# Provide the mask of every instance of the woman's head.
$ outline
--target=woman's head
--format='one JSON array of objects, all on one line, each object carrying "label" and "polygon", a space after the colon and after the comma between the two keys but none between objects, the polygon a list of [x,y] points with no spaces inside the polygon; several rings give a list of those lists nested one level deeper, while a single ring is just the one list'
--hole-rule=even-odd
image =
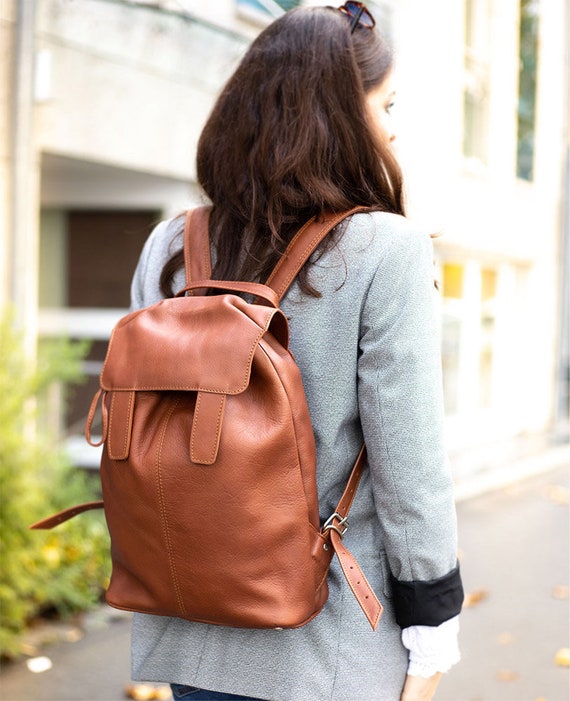
[{"label": "woman's head", "polygon": [[[360,26],[350,32],[350,18],[336,9],[320,7],[294,9],[270,25],[254,42],[222,92],[201,136],[198,151],[198,177],[207,194],[218,204],[217,193],[224,189],[223,201],[235,210],[235,214],[246,219],[264,190],[271,203],[281,202],[284,209],[341,209],[354,204],[372,204],[371,198],[391,209],[399,207],[399,175],[389,178],[379,177],[376,171],[397,170],[393,156],[385,143],[378,143],[377,134],[371,122],[366,96],[381,86],[392,70],[392,52],[377,31]],[[366,194],[368,188],[378,192]]]},{"label": "woman's head", "polygon": [[369,99],[385,82],[392,70],[392,51],[377,31],[360,25],[351,29],[351,18],[337,9],[326,7],[296,8],[275,21],[257,37],[221,93],[204,128],[198,146],[197,165],[198,181],[212,202],[211,235],[219,253],[215,272],[219,278],[237,271],[222,261],[248,251],[251,268],[239,269],[242,276],[262,276],[304,219],[324,211],[342,211],[358,204],[403,214],[402,176],[388,142],[377,127],[373,114],[376,109]]}]

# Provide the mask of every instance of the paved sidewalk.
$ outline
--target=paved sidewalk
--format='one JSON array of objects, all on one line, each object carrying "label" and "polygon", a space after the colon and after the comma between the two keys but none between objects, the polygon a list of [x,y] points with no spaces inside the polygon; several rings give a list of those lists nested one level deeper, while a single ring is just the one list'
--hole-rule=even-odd
[{"label": "paved sidewalk", "polygon": [[[569,648],[569,511],[570,479],[568,453],[557,452],[557,457],[534,475],[508,485],[505,479],[497,489],[475,496],[474,489],[458,503],[462,570],[469,604],[462,614],[461,642],[463,661],[443,680],[436,701],[568,701],[570,697],[569,668],[555,664],[555,657],[560,648]],[[63,633],[64,640],[37,653],[50,659],[53,668],[42,673],[30,673],[24,660],[6,666],[0,675],[0,700],[5,701],[120,701],[125,698],[124,689],[129,682],[129,617],[103,609],[86,619],[88,624],[86,634],[76,643],[73,629]],[[353,701],[383,701],[379,699],[356,699]]]},{"label": "paved sidewalk", "polygon": [[462,613],[460,639],[463,661],[441,682],[436,701],[570,701],[569,668],[557,665],[554,658],[560,649],[569,647],[569,514],[570,478],[569,465],[458,503],[459,533],[462,571],[468,604]]}]

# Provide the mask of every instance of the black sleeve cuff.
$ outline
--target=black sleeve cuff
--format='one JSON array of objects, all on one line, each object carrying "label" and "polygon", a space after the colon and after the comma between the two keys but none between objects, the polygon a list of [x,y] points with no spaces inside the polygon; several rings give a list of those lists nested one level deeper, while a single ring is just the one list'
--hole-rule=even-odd
[{"label": "black sleeve cuff", "polygon": [[460,613],[464,596],[459,565],[452,571],[440,578],[428,581],[399,581],[391,575],[391,579],[396,620],[402,629],[414,625],[437,626]]}]

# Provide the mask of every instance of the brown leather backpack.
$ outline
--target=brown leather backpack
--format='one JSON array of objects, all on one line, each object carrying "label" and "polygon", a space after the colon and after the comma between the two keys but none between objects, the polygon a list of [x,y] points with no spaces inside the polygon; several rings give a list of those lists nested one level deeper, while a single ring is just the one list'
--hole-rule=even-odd
[{"label": "brown leather backpack", "polygon": [[[278,303],[309,256],[332,228],[353,211],[308,222],[297,234],[266,284],[211,281],[207,207],[187,213],[184,236],[187,287],[178,296],[126,315],[115,327],[87,423],[86,436],[89,441],[96,405],[102,396],[103,448],[101,467],[103,501],[81,505],[34,524],[31,528],[50,528],[87,509],[103,506],[111,538],[112,574],[106,602],[117,608],[228,626],[255,628],[289,628],[302,626],[317,615],[328,598],[327,573],[335,551],[349,584],[374,630],[383,609],[353,557],[342,544],[348,514],[366,460],[362,450],[338,507],[325,524],[320,524],[317,495],[315,443],[300,373],[288,347],[288,322]],[[227,293],[204,297],[205,288],[222,289]],[[231,292],[246,293],[255,297],[253,304]]]}]

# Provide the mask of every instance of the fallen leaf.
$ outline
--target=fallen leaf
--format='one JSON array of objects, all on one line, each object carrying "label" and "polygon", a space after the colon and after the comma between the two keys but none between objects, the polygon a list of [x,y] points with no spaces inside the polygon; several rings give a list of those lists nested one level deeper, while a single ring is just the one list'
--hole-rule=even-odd
[{"label": "fallen leaf", "polygon": [[125,694],[127,698],[134,699],[137,701],[151,701],[154,697],[154,686],[147,684],[135,684],[133,685],[128,685],[125,689]]},{"label": "fallen leaf", "polygon": [[24,642],[20,644],[20,652],[25,655],[32,657],[36,656],[39,651],[38,646],[28,642]]},{"label": "fallen leaf", "polygon": [[554,503],[561,505],[566,505],[570,504],[570,491],[568,488],[558,485],[549,485],[545,488],[545,492],[548,499]]},{"label": "fallen leaf", "polygon": [[172,694],[170,686],[162,686],[155,689],[155,694],[154,699],[157,701],[168,701],[172,699]]},{"label": "fallen leaf", "polygon": [[553,588],[552,595],[555,599],[564,600],[570,598],[570,587],[563,585],[558,585]]},{"label": "fallen leaf", "polygon": [[480,588],[466,594],[465,599],[463,605],[464,608],[468,608],[473,607],[477,605],[489,597],[490,591],[484,588]]},{"label": "fallen leaf", "polygon": [[40,656],[27,660],[26,665],[29,671],[33,673],[42,673],[48,671],[53,668],[53,663],[49,658],[44,656]]},{"label": "fallen leaf", "polygon": [[546,701],[548,700],[544,697],[540,697],[535,700],[536,701]]},{"label": "fallen leaf", "polygon": [[509,682],[516,681],[519,677],[518,673],[511,670],[499,670],[496,676],[499,681],[505,682]]},{"label": "fallen leaf", "polygon": [[555,663],[560,666],[570,667],[570,648],[562,648],[557,651],[555,658]]},{"label": "fallen leaf", "polygon": [[508,645],[513,643],[515,639],[515,637],[512,633],[508,632],[505,632],[500,634],[497,638],[497,643],[501,645]]},{"label": "fallen leaf", "polygon": [[84,632],[79,628],[75,627],[66,631],[63,635],[64,639],[68,642],[73,643],[80,641],[84,636]]},{"label": "fallen leaf", "polygon": [[133,684],[125,686],[125,696],[136,701],[168,701],[172,698],[171,694],[171,690],[169,686],[160,686],[156,687],[150,684]]}]

